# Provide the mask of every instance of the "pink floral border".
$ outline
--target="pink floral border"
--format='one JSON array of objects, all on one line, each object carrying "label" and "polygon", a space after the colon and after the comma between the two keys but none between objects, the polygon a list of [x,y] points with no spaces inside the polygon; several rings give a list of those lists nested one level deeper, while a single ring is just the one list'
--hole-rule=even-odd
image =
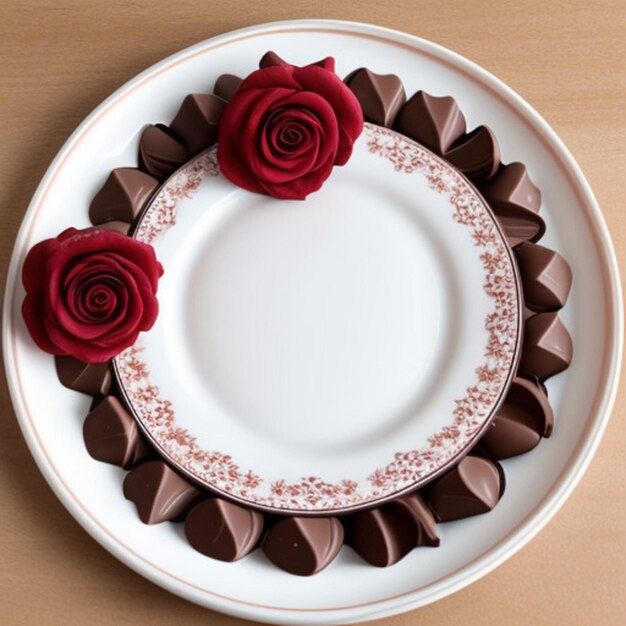
[{"label": "pink floral border", "polygon": [[133,237],[146,243],[152,244],[154,240],[176,224],[177,209],[182,200],[191,197],[206,176],[214,177],[219,175],[219,169],[217,161],[216,152],[214,150],[205,152],[174,174],[171,178],[167,180],[141,217]]},{"label": "pink floral border", "polygon": [[[426,448],[397,452],[387,465],[374,469],[363,484],[347,479],[330,483],[316,476],[302,478],[294,483],[283,479],[266,481],[249,469],[243,469],[226,453],[203,450],[190,433],[176,424],[176,415],[171,403],[160,396],[159,389],[150,382],[150,373],[140,357],[141,347],[133,346],[115,359],[117,377],[131,407],[140,421],[166,455],[182,469],[216,491],[260,505],[283,510],[319,511],[337,510],[371,503],[422,483],[425,479],[444,467],[466,449],[487,422],[510,380],[518,346],[520,307],[516,275],[508,250],[492,216],[465,178],[427,150],[392,131],[366,124],[367,150],[391,162],[396,171],[410,174],[419,172],[425,175],[431,187],[447,197],[454,210],[452,216],[455,221],[469,229],[477,247],[481,248],[481,259],[485,274],[484,290],[494,304],[485,321],[488,338],[482,363],[476,370],[476,379],[467,389],[464,397],[455,401],[452,421],[430,437]],[[169,180],[143,216],[134,237],[150,243],[175,224],[177,207],[184,198],[190,197],[205,176],[215,176],[219,173],[214,148],[193,161]]]}]

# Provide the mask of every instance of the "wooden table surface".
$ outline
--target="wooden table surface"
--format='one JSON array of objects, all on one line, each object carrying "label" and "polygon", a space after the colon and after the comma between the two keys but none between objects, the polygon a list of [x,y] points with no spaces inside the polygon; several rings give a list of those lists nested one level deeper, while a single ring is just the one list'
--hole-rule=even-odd
[{"label": "wooden table surface", "polygon": [[[410,32],[449,47],[482,65],[517,91],[547,119],[573,153],[592,185],[610,229],[622,268],[626,260],[626,211],[622,186],[625,173],[626,146],[626,2],[576,0],[475,2],[398,0],[394,3],[335,0],[324,3],[285,1],[173,0],[166,2],[139,0],[92,2],[81,0],[3,0],[0,13],[0,112],[0,262],[4,278],[16,232],[31,197],[52,158],[78,123],[102,100],[129,78],[167,55],[203,39],[243,26],[270,21],[309,17],[337,18],[369,22]],[[245,622],[210,612],[170,595],[123,566],[85,533],[59,503],[39,473],[20,434],[4,381],[0,385],[0,620],[1,624],[204,624],[236,626]],[[626,398],[622,390],[604,439],[585,477],[555,519],[524,549],[488,576],[453,596],[417,611],[374,623],[383,626],[451,624],[626,624]]]}]

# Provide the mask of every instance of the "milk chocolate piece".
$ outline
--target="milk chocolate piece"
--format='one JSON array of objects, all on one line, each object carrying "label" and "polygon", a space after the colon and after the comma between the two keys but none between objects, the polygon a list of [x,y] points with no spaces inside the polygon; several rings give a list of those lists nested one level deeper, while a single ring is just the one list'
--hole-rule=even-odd
[{"label": "milk chocolate piece", "polygon": [[537,313],[525,322],[523,349],[519,367],[519,373],[532,377],[534,376],[542,382],[568,368],[571,362],[573,354],[573,347],[571,338],[567,330],[560,320],[556,312]]},{"label": "milk chocolate piece", "polygon": [[528,176],[526,167],[522,163],[515,162],[502,167],[496,175],[482,190],[483,195],[496,215],[511,245],[516,246],[524,241],[535,242],[541,238],[545,231],[545,223],[538,213],[541,201],[541,195],[539,189],[533,184]]},{"label": "milk chocolate piece", "polygon": [[268,531],[262,544],[262,548],[266,556],[278,567],[292,574],[303,576],[309,576],[317,573],[331,563],[338,553],[342,545],[344,537],[343,525],[336,518],[306,517],[289,517],[279,522]]},{"label": "milk chocolate piece", "polygon": [[215,95],[227,102],[231,100],[243,81],[243,79],[231,74],[222,74],[217,78],[213,91]]},{"label": "milk chocolate piece", "polygon": [[128,235],[131,227],[131,224],[127,222],[116,220],[97,225],[99,229],[108,231],[117,232],[124,235]]},{"label": "milk chocolate piece", "polygon": [[172,132],[183,141],[189,152],[189,156],[194,156],[214,143],[217,138],[218,124],[226,102],[213,94],[190,94],[184,100],[176,116],[170,125]]},{"label": "milk chocolate piece", "polygon": [[481,439],[479,444],[482,451],[492,459],[497,460],[509,458],[529,451],[538,445],[542,437],[549,437],[552,431],[554,422],[553,413],[546,396],[536,384],[523,378],[515,378],[507,394],[505,401],[498,411],[493,421]]},{"label": "milk chocolate piece", "polygon": [[446,150],[444,155],[447,161],[458,169],[471,180],[476,183],[483,183],[495,175],[500,165],[500,151],[498,142],[492,131],[486,126],[480,126],[466,134],[461,136]]},{"label": "milk chocolate piece", "polygon": [[488,512],[493,509],[500,499],[504,488],[504,476],[500,467],[495,463],[487,459],[474,456],[466,456],[458,465],[436,481],[429,490],[427,498],[429,506],[433,511],[437,520],[441,522],[452,521]]},{"label": "milk chocolate piece", "polygon": [[77,392],[95,396],[108,394],[111,388],[112,380],[110,369],[108,363],[97,363],[91,364],[83,362],[71,356],[55,356],[55,365],[58,378],[62,385]]},{"label": "milk chocolate piece", "polygon": [[199,503],[190,511],[185,520],[185,534],[192,547],[203,554],[222,561],[232,562],[244,557],[256,547],[262,532],[264,522],[262,514],[252,509],[239,506],[223,499],[213,498]]},{"label": "milk chocolate piece", "polygon": [[178,474],[162,461],[154,460],[142,464],[129,472],[124,480],[123,487],[124,496],[135,503],[141,521],[147,524],[152,524],[180,519],[190,505],[199,495],[200,491]]},{"label": "milk chocolate piece", "polygon": [[495,211],[508,209],[522,208],[537,213],[541,204],[541,193],[529,178],[526,166],[518,162],[514,162],[502,167],[495,177],[483,188],[483,194]]},{"label": "milk chocolate piece", "polygon": [[387,567],[399,561],[415,547],[425,545],[434,547],[439,545],[439,539],[436,533],[434,517],[419,495],[415,494],[392,501],[378,508],[357,513],[347,522],[348,530],[346,541],[364,560],[377,567]]},{"label": "milk chocolate piece", "polygon": [[540,215],[521,208],[514,209],[510,208],[496,212],[496,216],[501,227],[511,247],[514,248],[527,241],[534,242],[538,241],[545,233],[546,228],[544,220]]},{"label": "milk chocolate piece", "polygon": [[365,120],[381,126],[391,127],[399,111],[406,102],[406,94],[402,83],[398,77],[392,74],[384,75],[377,74],[366,68],[361,68],[353,73],[346,79],[346,83],[359,101],[362,107]]},{"label": "milk chocolate piece", "polygon": [[158,185],[158,180],[136,168],[116,168],[111,173],[102,187],[92,200],[89,211],[89,216],[92,224],[99,225],[112,221],[121,221],[131,223],[143,207]]},{"label": "milk chocolate piece", "polygon": [[113,464],[128,469],[149,456],[150,452],[145,443],[136,422],[121,404],[115,396],[107,396],[87,415],[83,427],[83,436],[87,450],[92,457],[100,461]]},{"label": "milk chocolate piece", "polygon": [[402,108],[395,119],[394,128],[403,134],[415,140],[439,155],[444,154],[457,139],[465,133],[466,127],[465,119],[456,102],[452,97],[434,97],[423,91],[418,91],[410,98]]},{"label": "milk chocolate piece", "polygon": [[542,246],[531,243],[523,243],[515,249],[523,288],[524,300],[527,307],[536,311],[551,311],[561,309],[566,303],[572,283],[572,273],[569,265],[561,255],[554,251]]},{"label": "milk chocolate piece", "polygon": [[142,133],[139,143],[139,163],[141,168],[149,174],[160,180],[166,178],[188,160],[188,153],[186,148],[175,138],[167,127],[161,124],[147,126]]}]

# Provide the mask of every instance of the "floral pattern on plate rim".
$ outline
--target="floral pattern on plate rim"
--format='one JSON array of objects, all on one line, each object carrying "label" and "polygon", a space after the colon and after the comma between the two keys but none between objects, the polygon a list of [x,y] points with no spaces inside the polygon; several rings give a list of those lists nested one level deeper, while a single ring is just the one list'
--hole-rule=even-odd
[{"label": "floral pattern on plate rim", "polygon": [[[267,481],[248,469],[242,469],[229,454],[203,449],[189,431],[176,425],[175,409],[170,401],[161,397],[158,387],[150,383],[150,371],[141,358],[142,346],[138,343],[114,359],[116,373],[127,400],[136,416],[164,453],[183,470],[209,487],[232,497],[265,507],[294,511],[331,511],[367,504],[393,495],[414,486],[445,466],[469,445],[491,415],[507,384],[516,356],[520,313],[516,278],[503,238],[489,213],[465,178],[425,149],[392,131],[366,123],[367,151],[390,161],[396,171],[408,174],[419,172],[425,175],[431,188],[446,196],[454,209],[452,217],[458,223],[468,228],[476,246],[482,249],[480,257],[485,274],[484,290],[494,304],[485,321],[488,338],[482,363],[476,370],[476,379],[467,389],[464,397],[455,401],[452,421],[428,438],[428,445],[420,449],[397,452],[387,465],[374,469],[367,478],[365,489],[356,481],[348,479],[330,483],[317,476],[308,476],[294,482],[283,479]],[[215,149],[211,148],[184,167],[167,182],[144,214],[134,236],[149,244],[176,223],[177,207],[183,199],[190,197],[205,177],[219,175]]]}]

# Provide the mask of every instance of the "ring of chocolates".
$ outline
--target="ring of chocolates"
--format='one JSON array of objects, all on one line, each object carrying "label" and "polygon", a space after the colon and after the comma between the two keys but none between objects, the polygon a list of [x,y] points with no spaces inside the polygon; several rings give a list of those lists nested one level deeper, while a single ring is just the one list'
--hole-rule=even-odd
[{"label": "ring of chocolates", "polygon": [[[331,563],[345,542],[368,563],[381,568],[394,564],[418,546],[438,547],[440,540],[435,525],[484,513],[494,508],[504,494],[505,476],[499,461],[531,451],[553,432],[554,418],[543,382],[567,368],[572,360],[572,341],[557,312],[566,304],[572,280],[570,267],[560,254],[536,243],[545,233],[545,223],[539,214],[541,195],[521,162],[502,164],[497,139],[486,125],[467,132],[465,117],[452,97],[436,97],[419,90],[408,100],[402,83],[396,75],[379,75],[363,67],[347,75],[345,82],[361,103],[365,120],[392,129],[416,141],[451,163],[475,185],[496,215],[515,254],[527,311],[519,370],[490,426],[472,451],[453,468],[420,491],[371,509],[338,517],[270,516],[217,497],[193,484],[165,463],[149,445],[117,394],[108,364],[85,364],[71,357],[55,357],[59,382],[71,389],[94,397],[83,427],[85,445],[92,458],[129,470],[123,482],[123,495],[134,503],[142,523],[182,522],[189,545],[204,555],[224,561],[236,561],[260,547],[270,561],[283,570],[301,576],[316,574]],[[165,179],[188,160],[215,142],[221,113],[241,83],[241,78],[224,73],[217,79],[212,94],[189,94],[170,125],[149,125],[141,132],[137,167],[115,168],[90,204],[89,217],[95,226],[128,234],[137,216]],[[271,51],[260,60],[261,68],[284,62]]]}]

